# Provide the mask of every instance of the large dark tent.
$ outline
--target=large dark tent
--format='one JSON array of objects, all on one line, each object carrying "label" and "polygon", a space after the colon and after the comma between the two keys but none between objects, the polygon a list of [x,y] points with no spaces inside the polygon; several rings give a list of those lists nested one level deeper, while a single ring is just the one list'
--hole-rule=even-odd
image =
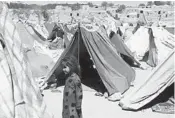
[{"label": "large dark tent", "polygon": [[[70,56],[72,55],[78,58],[82,72],[86,73],[86,75],[91,75],[91,73],[88,74],[88,72],[86,69],[90,67],[90,62],[91,62],[95,65],[97,74],[107,90],[110,95],[114,93],[119,92],[123,93],[124,92],[129,88],[130,84],[135,78],[135,71],[119,56],[117,51],[116,50],[112,45],[107,37],[103,37],[99,32],[95,31],[92,32],[87,30],[83,27],[79,27],[74,36],[70,44],[65,50],[62,54],[58,61],[56,63],[47,77],[49,81],[54,75],[58,80],[61,79],[62,68],[60,63],[62,59],[66,56]],[[82,83],[85,78],[84,74],[82,74]]]}]

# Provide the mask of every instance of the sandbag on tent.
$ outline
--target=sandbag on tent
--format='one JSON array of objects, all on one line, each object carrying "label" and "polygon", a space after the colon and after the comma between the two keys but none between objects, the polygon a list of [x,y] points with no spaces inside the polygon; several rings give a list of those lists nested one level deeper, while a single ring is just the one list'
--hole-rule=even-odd
[{"label": "sandbag on tent", "polygon": [[[16,27],[7,15],[7,6],[4,5],[2,13],[0,15],[0,37],[1,43],[4,42],[3,46],[2,47],[0,43],[0,54],[1,52],[0,59],[1,57],[0,64],[0,71],[3,82],[0,83],[0,105],[0,117],[3,118],[51,118],[48,113],[47,108],[45,104],[41,95],[40,90],[36,82],[33,77],[32,78],[31,72],[28,67],[28,64],[25,58],[23,51],[23,46],[21,42],[22,39],[19,37],[19,33],[16,29]],[[0,8],[3,3],[0,2]]]},{"label": "sandbag on tent", "polygon": [[[124,62],[122,58],[118,55],[115,49],[111,44],[108,39],[105,38],[97,32],[96,31],[92,32],[88,31],[84,28],[80,27],[75,34],[69,46],[64,52],[51,71],[46,79],[50,79],[52,75],[54,75],[59,78],[59,74],[62,72],[60,64],[61,59],[65,57],[66,56],[73,55],[79,59],[79,63],[82,60],[80,59],[84,57],[85,52],[89,51],[88,52],[88,53],[92,59],[93,62],[95,66],[102,81],[110,95],[116,92],[120,92],[122,93],[126,91],[129,87],[131,82],[135,79],[135,72],[129,65]],[[81,67],[81,62],[80,64]]]},{"label": "sandbag on tent", "polygon": [[121,99],[120,103],[119,103],[123,110],[124,109],[133,110],[137,110],[141,108],[152,101],[154,99],[161,93],[169,86],[173,83],[175,79],[174,62],[174,50],[173,50],[165,61],[155,68],[147,79],[137,87],[133,89],[130,93],[128,93]]}]

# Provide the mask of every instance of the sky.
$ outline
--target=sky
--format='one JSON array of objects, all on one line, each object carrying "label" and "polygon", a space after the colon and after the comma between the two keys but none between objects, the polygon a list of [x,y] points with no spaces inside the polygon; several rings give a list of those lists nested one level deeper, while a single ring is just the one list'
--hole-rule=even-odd
[{"label": "sky", "polygon": [[[56,3],[67,3],[65,2],[69,3],[73,4],[74,3],[78,3],[76,2],[80,3],[84,3],[91,2],[94,4],[101,5],[101,3],[104,1],[50,1],[52,0],[46,1],[30,1],[24,0],[26,1],[20,1],[20,2],[28,4],[35,4],[42,5]],[[119,4],[123,4],[129,6],[137,6],[141,3],[147,3],[147,1],[107,1],[108,3],[112,2],[110,3]]]}]

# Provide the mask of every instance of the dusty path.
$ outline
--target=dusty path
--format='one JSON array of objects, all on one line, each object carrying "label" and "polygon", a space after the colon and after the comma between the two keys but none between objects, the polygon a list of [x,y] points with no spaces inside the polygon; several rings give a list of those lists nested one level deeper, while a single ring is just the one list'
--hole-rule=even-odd
[{"label": "dusty path", "polygon": [[[116,117],[125,118],[130,118],[128,117],[137,118],[173,118],[173,115],[156,113],[149,109],[142,111],[137,112],[127,111],[122,110],[121,107],[118,106],[118,102],[111,102],[104,98],[105,97],[100,97],[94,96],[94,93],[96,92],[92,92],[84,91],[83,103],[82,106],[83,114],[84,118],[118,118]],[[49,108],[50,112],[54,115],[54,118],[61,118],[62,116],[62,102],[63,96],[62,98],[62,93],[53,93],[49,91],[45,91],[44,94],[45,94],[44,98],[48,108]],[[62,88],[63,90],[63,87]]]}]

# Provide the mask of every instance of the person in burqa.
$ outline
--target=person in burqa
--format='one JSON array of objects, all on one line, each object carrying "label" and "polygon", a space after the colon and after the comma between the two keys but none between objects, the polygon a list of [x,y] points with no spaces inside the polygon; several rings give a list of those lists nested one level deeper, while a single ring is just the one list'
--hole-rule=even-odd
[{"label": "person in burqa", "polygon": [[63,96],[63,107],[62,118],[82,118],[82,112],[81,108],[83,95],[82,91],[82,87],[80,77],[80,70],[79,65],[77,59],[73,56],[69,56],[64,58],[61,63],[63,67],[63,72],[65,73],[67,80],[66,78],[65,84]]}]

